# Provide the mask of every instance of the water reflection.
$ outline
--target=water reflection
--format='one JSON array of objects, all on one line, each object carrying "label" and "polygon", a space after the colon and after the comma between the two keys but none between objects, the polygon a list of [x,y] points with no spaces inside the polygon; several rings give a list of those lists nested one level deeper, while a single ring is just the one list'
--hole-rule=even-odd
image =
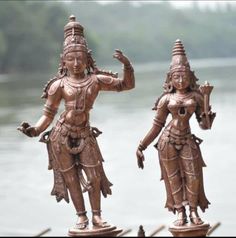
[{"label": "water reflection", "polygon": [[[136,76],[136,89],[119,93],[103,92],[99,95],[91,114],[91,125],[99,128],[103,133],[98,139],[105,161],[105,169],[109,179],[114,183],[112,196],[102,200],[104,218],[122,228],[132,228],[137,231],[139,225],[143,224],[145,229],[150,231],[159,225],[172,223],[173,216],[164,208],[165,198],[164,184],[159,181],[160,173],[156,150],[151,145],[145,153],[146,157],[145,169],[142,171],[137,169],[135,153],[139,141],[151,126],[154,115],[152,108],[155,101],[162,91],[162,85],[168,69],[168,64],[165,70],[139,72]],[[1,142],[0,146],[1,156],[0,164],[1,168],[0,177],[1,181],[0,186],[1,191],[0,200],[1,213],[0,222],[1,226],[0,235],[33,235],[48,227],[52,228],[50,235],[66,235],[67,229],[77,220],[71,204],[57,203],[54,197],[50,196],[52,185],[52,172],[47,171],[47,152],[44,144],[38,142],[38,138],[28,138],[19,133],[15,128],[24,120],[34,124],[41,115],[44,102],[40,97],[45,83],[52,75],[0,76],[0,130]],[[203,156],[208,167],[204,169],[205,187],[207,196],[211,202],[210,207],[202,217],[212,223],[221,221],[222,225],[214,234],[219,235],[234,235],[234,219],[232,211],[236,208],[234,200],[235,194],[233,183],[236,177],[234,171],[236,164],[234,157],[234,132],[236,128],[234,121],[236,110],[233,104],[236,100],[236,82],[234,78],[234,66],[219,68],[200,68],[195,70],[201,84],[206,80],[215,86],[211,99],[213,110],[217,112],[215,123],[211,131],[202,131],[198,126],[194,117],[192,119],[192,132],[204,140],[202,147]],[[160,235],[169,235],[164,230]],[[64,109],[62,104],[60,110]]]}]

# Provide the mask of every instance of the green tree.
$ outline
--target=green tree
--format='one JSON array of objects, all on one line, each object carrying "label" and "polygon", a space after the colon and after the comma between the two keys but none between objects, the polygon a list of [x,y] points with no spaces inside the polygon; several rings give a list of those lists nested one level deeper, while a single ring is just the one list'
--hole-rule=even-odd
[{"label": "green tree", "polygon": [[62,19],[68,19],[68,12],[63,8],[61,4],[37,2],[15,1],[0,1],[0,28],[1,29],[0,40],[1,45],[0,50],[0,60],[1,64],[0,69],[2,73],[10,72],[41,71],[49,71],[53,65],[56,66],[56,56],[59,62],[59,56],[63,39],[63,31],[64,23]]}]

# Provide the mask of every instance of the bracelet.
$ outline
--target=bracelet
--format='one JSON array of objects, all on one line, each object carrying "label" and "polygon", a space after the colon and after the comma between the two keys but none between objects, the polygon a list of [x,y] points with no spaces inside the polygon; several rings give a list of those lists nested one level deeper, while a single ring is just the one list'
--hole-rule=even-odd
[{"label": "bracelet", "polygon": [[39,129],[36,127],[35,128],[36,135],[37,137],[40,133]]},{"label": "bracelet", "polygon": [[138,149],[142,151],[146,149],[147,147],[148,146],[144,146],[140,140],[140,143],[138,147]]},{"label": "bracelet", "polygon": [[131,64],[130,63],[128,64],[124,64],[124,65],[123,69],[126,70],[130,71],[134,71],[134,70]]}]

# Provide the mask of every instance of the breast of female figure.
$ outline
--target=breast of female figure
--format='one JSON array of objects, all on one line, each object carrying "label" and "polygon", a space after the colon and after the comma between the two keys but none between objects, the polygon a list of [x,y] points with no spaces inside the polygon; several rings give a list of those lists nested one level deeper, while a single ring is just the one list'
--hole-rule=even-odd
[{"label": "breast of female figure", "polygon": [[172,115],[171,125],[178,129],[182,130],[189,127],[189,120],[196,109],[196,103],[194,99],[192,98],[181,99],[171,98],[168,104],[168,108]]}]

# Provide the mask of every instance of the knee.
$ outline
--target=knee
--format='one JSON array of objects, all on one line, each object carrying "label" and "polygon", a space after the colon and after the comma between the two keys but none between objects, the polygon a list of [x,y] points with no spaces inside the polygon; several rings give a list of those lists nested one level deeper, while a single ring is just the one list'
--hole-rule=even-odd
[{"label": "knee", "polygon": [[64,172],[63,175],[63,176],[65,180],[66,184],[70,184],[74,182],[78,182],[79,179],[78,178],[77,172],[73,169],[71,169],[71,171]]},{"label": "knee", "polygon": [[94,187],[100,186],[101,179],[100,176],[95,175],[88,178],[89,181],[93,188]]}]

